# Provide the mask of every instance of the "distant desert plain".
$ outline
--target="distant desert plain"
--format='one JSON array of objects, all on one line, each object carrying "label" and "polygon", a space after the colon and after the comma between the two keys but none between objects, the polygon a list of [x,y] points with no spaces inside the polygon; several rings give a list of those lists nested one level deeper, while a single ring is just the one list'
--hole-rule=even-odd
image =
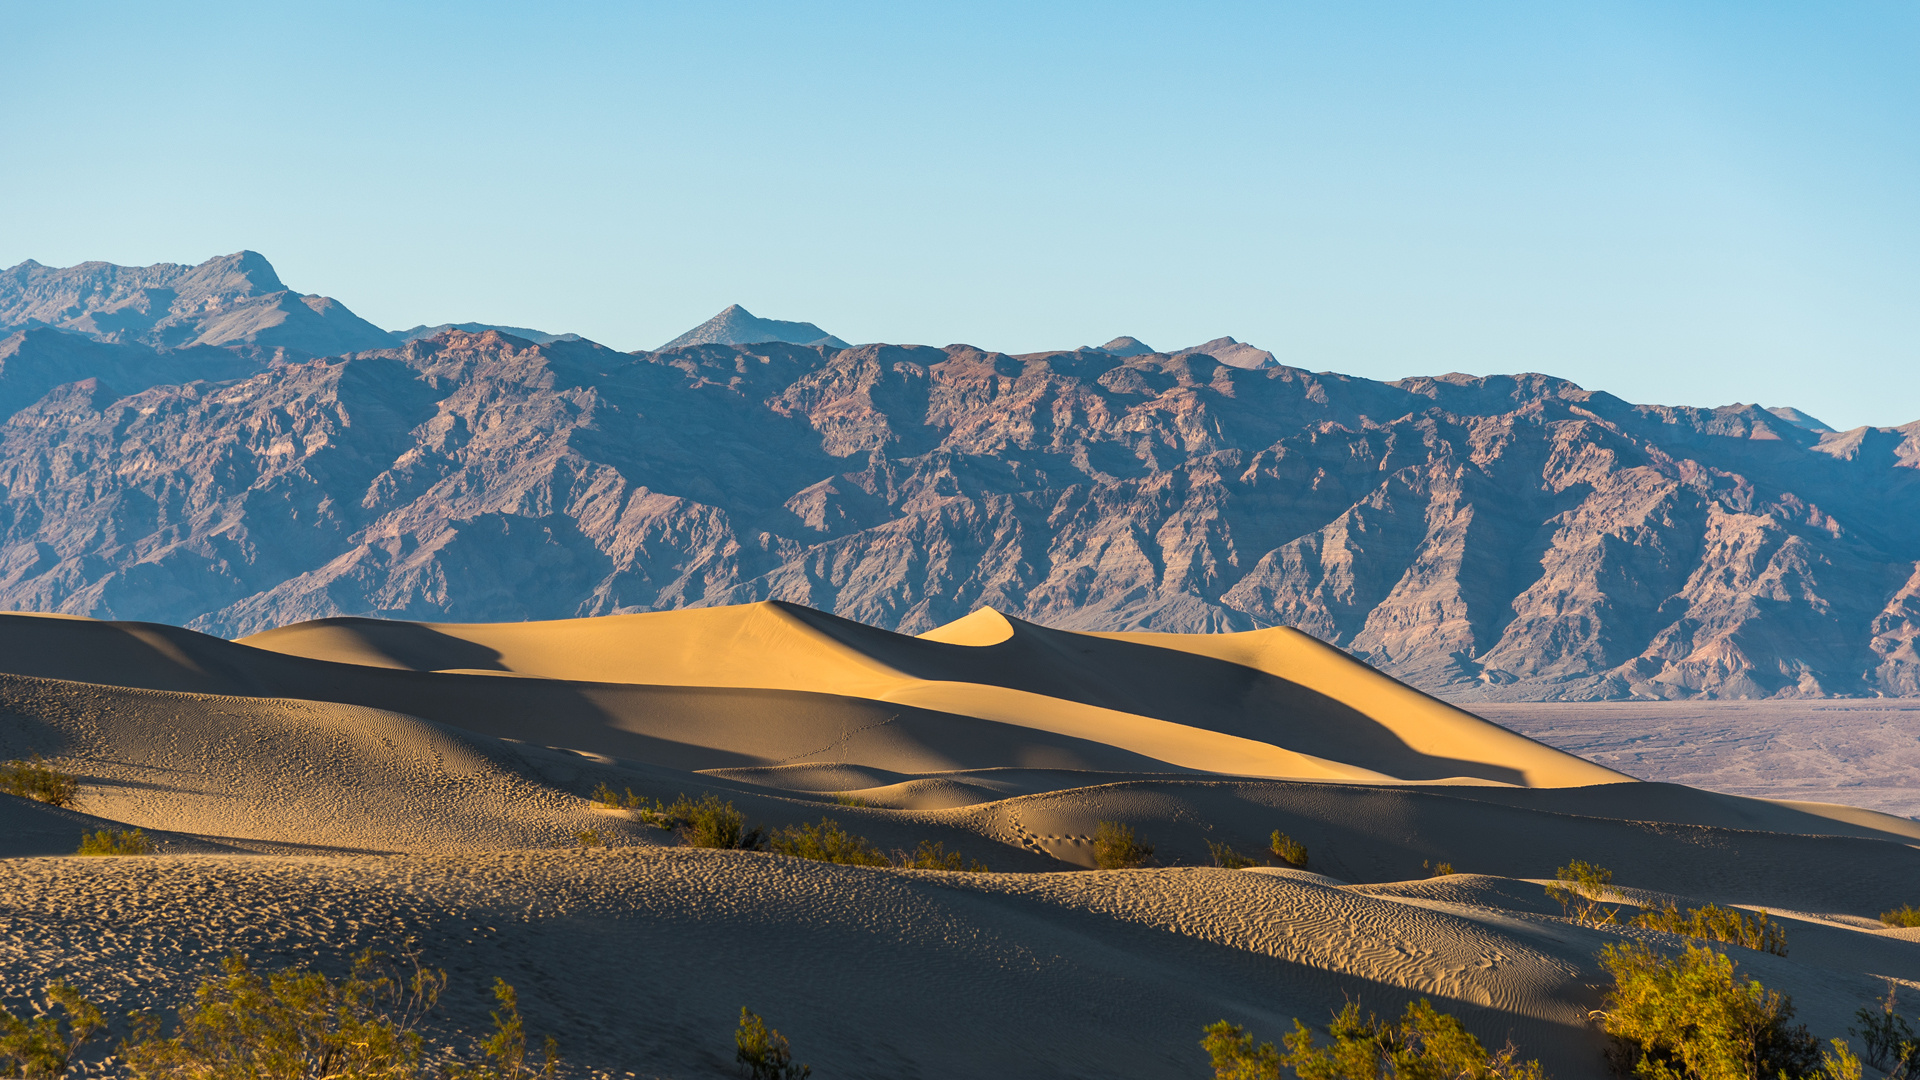
[{"label": "distant desert plain", "polygon": [[[1557,1078],[1604,1077],[1606,1038],[1590,1019],[1608,982],[1594,956],[1618,941],[1682,942],[1654,929],[1579,924],[1542,887],[1574,858],[1613,869],[1612,901],[1626,908],[1713,903],[1765,911],[1786,930],[1787,956],[1730,947],[1742,971],[1793,997],[1800,1019],[1822,1038],[1845,1035],[1857,1009],[1900,987],[1920,995],[1920,929],[1888,929],[1879,913],[1920,900],[1920,822],[1911,820],[1914,704],[1895,702],[1479,704],[1464,712],[1291,628],[1208,634],[1069,632],[983,609],[913,637],[772,600],[743,605],[541,622],[460,625],[331,617],[228,640],[170,626],[51,615],[0,614],[0,761],[38,755],[81,780],[70,809],[0,795],[0,1001],[17,1004],[62,977],[118,1017],[137,1007],[167,1008],[235,951],[266,967],[309,962],[336,975],[357,949],[411,950],[452,977],[431,1037],[448,1043],[485,1030],[493,978],[514,984],[530,1031],[556,1037],[571,1075],[693,1078],[737,1075],[732,1032],[743,1006],[767,1018],[819,1078],[1205,1077],[1201,1028],[1225,1018],[1270,1041],[1353,1000],[1386,1015],[1421,997],[1458,1016],[1490,1047],[1510,1040]],[[774,852],[690,847],[604,792],[656,802],[715,795],[767,830],[831,820],[887,853],[936,842],[962,869],[837,865]],[[1095,869],[1094,840],[1104,823],[1127,825],[1154,854],[1136,869]],[[156,842],[145,856],[76,857],[82,832],[134,827]],[[1276,831],[1304,845],[1304,869],[1265,855]],[[86,1069],[114,1072],[104,1041]]]}]

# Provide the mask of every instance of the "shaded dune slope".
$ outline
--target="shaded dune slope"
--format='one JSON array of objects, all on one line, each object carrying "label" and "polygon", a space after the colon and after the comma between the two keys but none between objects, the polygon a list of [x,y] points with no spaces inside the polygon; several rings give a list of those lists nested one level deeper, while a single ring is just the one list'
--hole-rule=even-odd
[{"label": "shaded dune slope", "polygon": [[[1268,1039],[1354,995],[1381,1012],[1432,995],[1494,1043],[1512,1035],[1563,1078],[1604,1074],[1586,1012],[1597,1005],[1595,951],[1637,931],[1572,925],[1537,883],[1574,857],[1614,867],[1622,902],[1713,902],[1768,908],[1790,925],[1792,960],[1741,952],[1742,965],[1795,997],[1815,1031],[1835,1035],[1890,976],[1920,987],[1920,939],[1876,928],[1878,911],[1920,898],[1920,823],[1847,807],[1769,802],[1635,780],[1536,743],[1418,693],[1291,630],[1204,636],[1067,633],[982,612],[915,639],[774,603],[565,622],[472,626],[324,619],[231,642],[168,626],[0,614],[0,759],[42,752],[83,781],[74,811],[0,798],[0,998],[68,974],[123,1011],[236,947],[266,958],[320,956],[412,938],[457,976],[448,1024],[485,1024],[484,988],[497,973],[520,986],[534,1030],[552,1030],[595,1075],[722,1075],[731,1023],[744,1003],[789,1033],[820,1076],[1195,1076],[1199,1026],[1226,1015]],[[991,874],[834,867],[764,853],[700,851],[586,797],[601,782],[654,799],[716,792],[761,826],[834,819],[888,851],[936,840]],[[153,830],[170,854],[142,860],[58,860],[84,830],[117,822]],[[1209,869],[1210,843],[1258,853],[1277,829],[1308,845],[1311,871]],[[1103,820],[1127,823],[1157,848],[1154,868],[1093,872],[1092,836]],[[568,853],[580,831],[593,829],[611,850]],[[1421,882],[1436,861],[1471,873]],[[137,899],[140,920],[114,921]]]}]

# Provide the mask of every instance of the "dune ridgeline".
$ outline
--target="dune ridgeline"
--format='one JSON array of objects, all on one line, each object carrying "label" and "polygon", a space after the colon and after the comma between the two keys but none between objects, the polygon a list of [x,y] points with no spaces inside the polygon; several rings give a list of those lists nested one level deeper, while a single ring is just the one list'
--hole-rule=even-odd
[{"label": "dune ridgeline", "polygon": [[[1307,635],[1284,628],[1225,634],[1080,633],[1049,629],[984,609],[915,638],[794,605],[767,603],[564,621],[454,625],[333,617],[229,641],[166,625],[0,614],[0,760],[39,756],[80,782],[69,806],[0,795],[0,999],[18,1003],[53,978],[67,978],[113,1014],[172,1003],[225,954],[336,966],[357,948],[412,949],[452,975],[441,1023],[448,1033],[484,1026],[492,978],[516,984],[529,1029],[553,1033],[578,1074],[691,1077],[733,1075],[733,1027],[743,1005],[781,1029],[816,1077],[1205,1077],[1200,1028],[1224,1017],[1269,1040],[1354,1000],[1385,1015],[1425,996],[1493,1045],[1511,1039],[1558,1078],[1606,1075],[1604,1035],[1588,1020],[1605,986],[1594,954],[1625,937],[1678,942],[1650,929],[1582,924],[1541,887],[1575,858],[1611,868],[1621,910],[1712,903],[1768,912],[1791,940],[1787,955],[1733,948],[1741,970],[1788,994],[1815,1033],[1844,1036],[1856,1008],[1885,996],[1889,978],[1920,987],[1920,929],[1887,929],[1878,914],[1920,899],[1920,823],[1849,807],[1740,798],[1634,779],[1538,743],[1407,687]],[[713,796],[766,835],[830,819],[894,865],[842,865],[766,851],[701,849],[660,824],[667,804]],[[77,858],[82,833],[135,828],[153,844],[145,857]],[[1101,835],[1123,826],[1153,854],[1130,869],[1098,869]],[[907,867],[930,844],[960,869]]]}]

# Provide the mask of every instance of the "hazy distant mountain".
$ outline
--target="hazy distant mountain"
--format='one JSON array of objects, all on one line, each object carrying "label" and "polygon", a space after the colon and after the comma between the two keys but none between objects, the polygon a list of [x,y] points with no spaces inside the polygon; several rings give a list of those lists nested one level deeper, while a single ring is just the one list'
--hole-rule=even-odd
[{"label": "hazy distant mountain", "polygon": [[536,344],[546,344],[558,341],[581,341],[586,339],[575,333],[554,334],[528,328],[472,322],[458,323],[445,323],[432,326],[420,325],[404,331],[395,331],[391,334],[401,343],[432,337],[450,330],[458,330],[469,333],[482,333],[492,330],[530,341]]},{"label": "hazy distant mountain", "polygon": [[1126,357],[1149,354],[1156,351],[1136,338],[1129,336],[1122,336],[1113,339],[1098,348],[1117,357]]},{"label": "hazy distant mountain", "polygon": [[289,291],[263,256],[244,250],[193,266],[165,263],[135,268],[94,261],[67,268],[50,268],[30,260],[0,272],[0,333],[37,326],[48,326],[107,342],[166,347],[249,345],[293,350],[308,355],[326,355],[392,346],[393,338],[328,297]]},{"label": "hazy distant mountain", "polygon": [[1169,354],[1093,348],[1016,357],[965,347],[704,344],[627,355],[587,342],[451,330],[398,347],[307,363],[262,343],[168,349],[99,340],[38,325],[0,340],[0,607],[176,622],[230,635],[338,613],[468,621],[584,615],[781,598],[915,633],[987,605],[1069,628],[1221,630],[1295,624],[1421,686],[1461,699],[1920,693],[1920,425],[1835,432],[1793,409],[1643,407],[1542,375],[1374,380],[1223,363],[1231,338]]},{"label": "hazy distant mountain", "polygon": [[1806,430],[1820,434],[1830,433],[1836,430],[1823,422],[1797,409],[1790,407],[1771,407],[1766,410],[1776,416]]},{"label": "hazy distant mountain", "polygon": [[776,342],[804,345],[823,345],[834,348],[849,348],[848,343],[811,323],[760,319],[737,304],[728,307],[707,321],[666,343],[660,351],[701,344],[743,345]]},{"label": "hazy distant mountain", "polygon": [[1272,353],[1237,341],[1231,337],[1221,337],[1202,344],[1177,351],[1174,356],[1206,355],[1234,367],[1252,370],[1280,366]]}]

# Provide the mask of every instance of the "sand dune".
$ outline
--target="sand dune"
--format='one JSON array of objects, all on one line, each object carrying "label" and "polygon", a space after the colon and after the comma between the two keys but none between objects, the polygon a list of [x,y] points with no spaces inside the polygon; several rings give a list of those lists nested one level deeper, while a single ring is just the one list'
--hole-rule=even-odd
[{"label": "sand dune", "polygon": [[[1597,998],[1594,952],[1627,931],[1572,926],[1538,884],[1574,857],[1614,867],[1622,901],[1709,901],[1769,909],[1790,921],[1790,958],[1742,954],[1741,963],[1797,998],[1815,1031],[1835,1036],[1889,976],[1920,987],[1920,942],[1876,928],[1879,910],[1920,900],[1920,823],[1841,805],[1768,801],[1632,780],[1425,697],[1291,630],[1207,636],[1066,633],[983,612],[914,639],[787,605],[759,605],[562,622],[473,627],[325,619],[230,642],[170,627],[0,614],[0,759],[39,751],[83,780],[73,812],[0,797],[0,996],[65,973],[123,1006],[149,1001],[229,948],[292,958],[417,936],[431,961],[472,977],[440,1034],[485,1019],[482,991],[494,973],[521,985],[533,1025],[554,1030],[589,1072],[723,1076],[731,1019],[748,1004],[790,1033],[819,1076],[1199,1076],[1198,1027],[1226,1015],[1270,1038],[1355,994],[1382,1012],[1429,994],[1497,1042],[1511,1033],[1562,1077],[1601,1076],[1597,1035],[1583,1020]],[[936,840],[991,872],[964,874],[825,866],[763,853],[698,851],[585,797],[601,782],[656,799],[715,791],[765,827],[833,818],[888,851]],[[171,855],[133,860],[66,859],[82,829],[117,823],[154,831]],[[1210,841],[1257,853],[1277,829],[1308,845],[1308,871],[1208,869]],[[1091,841],[1101,821],[1126,822],[1157,849],[1152,869],[1094,872]],[[587,828],[611,848],[568,851]],[[1469,873],[1423,881],[1437,861]]]}]

